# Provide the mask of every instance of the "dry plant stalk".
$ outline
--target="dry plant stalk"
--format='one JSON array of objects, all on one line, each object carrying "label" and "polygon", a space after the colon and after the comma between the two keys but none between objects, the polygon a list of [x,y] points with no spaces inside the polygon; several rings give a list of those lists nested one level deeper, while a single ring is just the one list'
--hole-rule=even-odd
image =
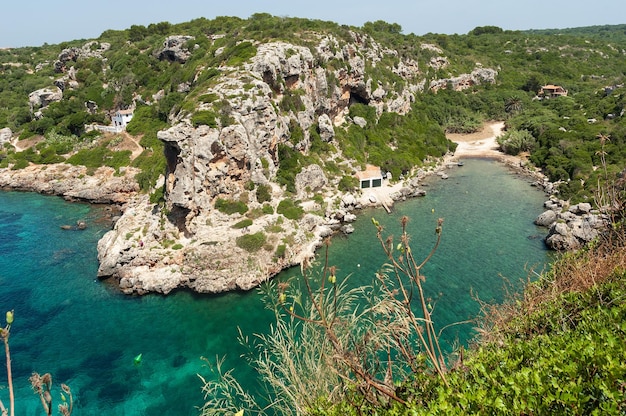
[{"label": "dry plant stalk", "polygon": [[[12,310],[6,312],[6,326],[0,329],[0,335],[2,338],[5,346],[5,350],[9,395],[10,415],[14,416],[14,395],[12,375],[12,370],[9,343],[10,330],[14,319],[14,311]],[[0,408],[3,416],[7,416],[7,411],[3,403],[0,400]]]},{"label": "dry plant stalk", "polygon": [[[14,397],[11,360],[9,344],[10,329],[14,319],[14,310],[6,311],[6,326],[0,329],[0,335],[4,341],[5,349],[7,373],[10,401],[10,415],[14,416]],[[42,405],[47,415],[52,415],[52,397],[50,392],[52,381],[51,376],[48,372],[41,377],[38,373],[34,373],[29,379],[34,390],[39,394]],[[69,397],[69,405],[65,396],[62,394],[63,403],[59,405],[58,409],[63,416],[70,416],[73,410],[73,398],[70,387],[62,383],[61,388]],[[0,399],[0,412],[2,416],[7,416],[9,413]]]},{"label": "dry plant stalk", "polygon": [[206,402],[202,410],[203,415],[229,414],[244,409],[247,414],[264,415],[269,407],[274,414],[299,415],[322,405],[343,402],[351,404],[357,414],[362,414],[364,405],[382,406],[394,402],[407,405],[409,399],[398,394],[397,385],[418,372],[436,373],[446,382],[446,366],[432,318],[433,311],[422,287],[425,278],[421,271],[440,244],[443,220],[439,219],[435,228],[436,242],[426,257],[418,262],[412,254],[406,229],[408,219],[403,217],[401,242],[396,249],[391,238],[383,241],[383,228],[374,220],[377,236],[389,261],[368,286],[349,287],[349,276],[338,277],[337,268],[329,263],[330,238],[324,241],[326,248],[319,272],[315,271],[317,265],[301,264],[302,279],[292,278],[286,281],[269,281],[260,287],[267,308],[276,314],[276,322],[268,334],[256,334],[254,345],[240,333],[240,344],[251,348],[246,356],[267,387],[268,404],[262,407],[241,386],[231,373],[221,371],[221,360],[212,370],[216,376],[211,382],[202,378]]},{"label": "dry plant stalk", "polygon": [[[278,302],[286,314],[306,324],[318,326],[332,347],[331,365],[345,384],[355,387],[366,401],[375,405],[390,400],[406,404],[405,400],[396,394],[394,381],[407,375],[404,366],[414,372],[426,370],[421,353],[426,355],[431,366],[446,384],[446,366],[432,318],[432,310],[421,285],[425,279],[421,270],[434,254],[440,244],[443,219],[439,219],[435,231],[437,240],[429,253],[421,262],[416,261],[412,253],[406,228],[409,219],[404,216],[401,220],[402,230],[401,241],[395,250],[392,237],[384,240],[382,236],[383,228],[374,218],[373,222],[377,229],[377,237],[389,261],[387,272],[377,274],[377,294],[363,312],[363,316],[371,316],[370,322],[375,322],[360,338],[344,335],[346,321],[338,309],[344,301],[341,288],[337,283],[336,268],[328,263],[328,247],[330,240],[326,241],[326,255],[319,287],[314,288],[306,269],[303,268],[303,279],[306,290],[304,294],[313,309],[309,316],[294,310],[293,304],[288,307],[287,283],[279,287]],[[423,315],[418,317],[413,310],[415,303]],[[419,341],[416,347],[414,339]]]}]

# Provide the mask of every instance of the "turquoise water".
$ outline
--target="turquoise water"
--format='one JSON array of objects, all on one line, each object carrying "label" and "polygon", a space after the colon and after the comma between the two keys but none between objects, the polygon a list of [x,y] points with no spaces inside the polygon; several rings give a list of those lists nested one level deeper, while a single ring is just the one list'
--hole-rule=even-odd
[{"label": "turquoise water", "polygon": [[[71,385],[76,401],[75,415],[195,415],[202,402],[201,384],[197,374],[209,375],[200,358],[226,357],[225,368],[233,368],[249,387],[254,385],[254,374],[239,356],[244,352],[237,342],[237,326],[248,336],[266,330],[272,318],[255,291],[214,296],[203,296],[182,292],[167,296],[126,297],[119,294],[115,288],[97,280],[96,243],[105,231],[99,209],[81,204],[70,204],[59,198],[26,193],[0,192],[0,310],[16,309],[10,338],[17,415],[41,415],[40,403],[31,390],[28,378],[33,371],[52,374],[55,387],[53,399],[59,403],[59,383]],[[355,224],[355,233],[348,238],[335,238],[331,247],[331,261],[339,267],[338,278],[350,274],[354,285],[367,282],[384,261],[370,219],[373,215],[394,234],[399,234],[399,217],[409,215],[414,252],[427,252],[434,241],[434,230],[437,217],[445,218],[442,245],[425,269],[427,294],[436,299],[436,318],[440,325],[467,319],[477,314],[478,304],[472,300],[471,289],[483,300],[500,300],[505,279],[515,283],[527,276],[526,266],[545,264],[549,257],[542,240],[545,230],[533,226],[532,221],[542,210],[544,195],[494,162],[468,159],[465,166],[453,169],[448,180],[432,178],[425,197],[397,204],[391,216],[380,210],[364,212]],[[471,325],[454,327],[443,334],[447,343],[466,342],[471,334]],[[60,225],[75,224],[77,220],[87,220],[88,228],[83,231],[61,230]],[[0,398],[8,405],[8,391],[2,388]],[[6,372],[0,371],[0,385],[6,386]],[[134,365],[133,358],[142,353],[141,365]],[[284,272],[280,278],[295,274],[292,270]]]}]

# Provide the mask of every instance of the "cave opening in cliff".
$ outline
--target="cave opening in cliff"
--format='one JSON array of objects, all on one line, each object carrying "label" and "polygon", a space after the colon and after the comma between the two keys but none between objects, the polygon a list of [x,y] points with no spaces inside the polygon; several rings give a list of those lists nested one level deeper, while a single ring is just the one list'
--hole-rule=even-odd
[{"label": "cave opening in cliff", "polygon": [[172,144],[165,143],[164,148],[164,154],[166,159],[167,167],[167,173],[173,173],[176,169],[179,159],[181,149],[176,146],[170,145]]},{"label": "cave opening in cliff", "polygon": [[362,104],[367,105],[369,104],[369,100],[368,100],[361,95],[356,92],[352,91],[350,91],[349,105],[358,104]]}]

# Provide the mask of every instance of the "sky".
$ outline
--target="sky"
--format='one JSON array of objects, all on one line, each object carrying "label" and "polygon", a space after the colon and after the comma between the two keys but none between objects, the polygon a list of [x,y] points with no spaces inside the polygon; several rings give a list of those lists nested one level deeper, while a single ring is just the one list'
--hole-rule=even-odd
[{"label": "sky", "polygon": [[8,0],[1,6],[0,47],[40,46],[45,43],[54,44],[72,40],[98,38],[106,29],[122,30],[134,25],[147,25],[166,21],[173,24],[189,21],[201,17],[212,19],[218,16],[233,16],[247,18],[256,13],[267,13],[277,16],[306,18],[324,20],[360,27],[366,22],[380,20],[401,25],[404,34],[422,35],[428,33],[455,34],[465,34],[475,27],[491,25],[511,30],[566,28],[599,25],[626,23],[626,1],[618,0],[515,0],[428,0],[242,0],[177,0],[173,1],[151,0],[114,0],[100,1],[70,0]]}]

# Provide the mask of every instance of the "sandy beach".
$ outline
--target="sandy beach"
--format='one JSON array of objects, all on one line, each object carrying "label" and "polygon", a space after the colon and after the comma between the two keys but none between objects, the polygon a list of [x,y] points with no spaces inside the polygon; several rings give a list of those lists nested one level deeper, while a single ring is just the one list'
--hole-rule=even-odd
[{"label": "sandy beach", "polygon": [[481,131],[469,134],[448,134],[447,138],[457,144],[457,148],[452,158],[457,159],[464,157],[491,157],[498,158],[505,157],[505,154],[498,150],[499,147],[497,143],[496,138],[501,135],[504,128],[504,122],[495,122],[486,124]]},{"label": "sandy beach", "polygon": [[[456,143],[457,147],[455,152],[444,157],[442,163],[431,173],[434,174],[443,170],[450,164],[457,164],[463,157],[471,157],[492,158],[500,160],[507,164],[519,166],[522,161],[520,157],[507,155],[500,151],[496,138],[501,135],[504,129],[504,122],[491,122],[485,124],[481,130],[477,132],[469,134],[448,134],[447,138]],[[386,180],[382,187],[378,188],[370,188],[363,192],[360,199],[360,203],[365,206],[372,205],[379,205],[382,203],[388,207],[393,206],[393,201],[391,195],[400,190],[407,185],[402,181],[390,183]]]}]

